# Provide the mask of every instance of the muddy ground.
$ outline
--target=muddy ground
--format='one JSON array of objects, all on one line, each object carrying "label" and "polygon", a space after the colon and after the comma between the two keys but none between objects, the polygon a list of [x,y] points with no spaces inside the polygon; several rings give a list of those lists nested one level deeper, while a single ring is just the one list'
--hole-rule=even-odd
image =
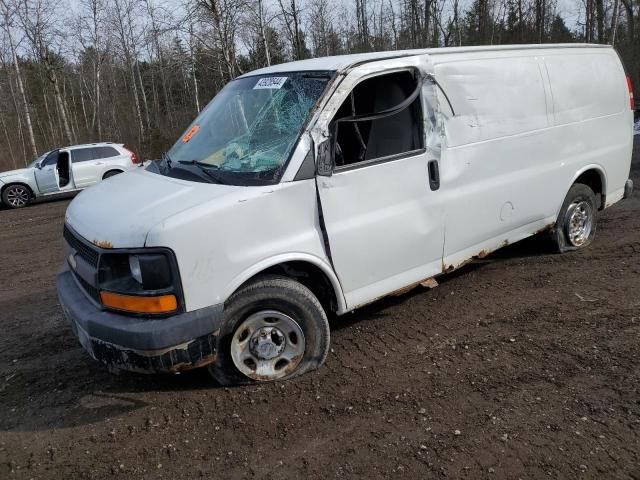
[{"label": "muddy ground", "polygon": [[[215,388],[204,371],[172,376],[111,375],[81,350],[57,304],[53,277],[62,261],[61,229],[68,200],[36,205],[20,211],[0,211],[0,478],[378,478],[640,478],[640,194],[601,215],[596,243],[586,251],[562,255],[550,254],[540,239],[523,241],[444,278],[435,290],[422,289],[377,303],[333,322],[331,355],[323,369],[291,382],[230,389]],[[636,155],[631,177],[640,185],[640,155]]]}]

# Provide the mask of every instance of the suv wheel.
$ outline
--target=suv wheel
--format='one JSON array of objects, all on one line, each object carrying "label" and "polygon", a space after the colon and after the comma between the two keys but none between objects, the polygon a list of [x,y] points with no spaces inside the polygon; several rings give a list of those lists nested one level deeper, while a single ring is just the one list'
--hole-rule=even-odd
[{"label": "suv wheel", "polygon": [[31,192],[26,186],[18,184],[10,185],[3,190],[2,195],[2,202],[10,208],[20,208],[24,207],[30,203],[32,198]]},{"label": "suv wheel", "polygon": [[211,374],[220,385],[228,385],[289,379],[317,368],[323,364],[328,352],[330,335],[326,314],[319,301],[308,288],[290,278],[277,276],[264,276],[250,283],[231,296],[225,305],[225,319],[220,336],[217,362],[208,368]]}]

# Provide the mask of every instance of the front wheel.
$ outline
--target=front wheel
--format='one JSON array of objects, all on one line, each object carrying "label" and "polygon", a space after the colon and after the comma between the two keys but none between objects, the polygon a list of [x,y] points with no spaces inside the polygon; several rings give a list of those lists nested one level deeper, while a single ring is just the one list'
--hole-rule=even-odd
[{"label": "front wheel", "polygon": [[225,304],[224,321],[220,336],[218,358],[215,364],[209,367],[210,374],[220,385],[228,385],[289,379],[317,368],[323,364],[328,352],[330,339],[329,326],[325,311],[316,297],[308,288],[289,278],[277,276],[265,276],[246,285],[233,295]]},{"label": "front wheel", "polygon": [[31,202],[32,196],[30,190],[26,186],[18,184],[10,185],[3,190],[2,195],[2,200],[5,205],[12,209],[25,207]]},{"label": "front wheel", "polygon": [[591,244],[596,234],[596,215],[597,211],[595,194],[591,188],[583,184],[576,183],[570,189],[561,208],[554,230],[552,232],[552,237],[558,251],[562,253],[568,251],[584,248]]}]

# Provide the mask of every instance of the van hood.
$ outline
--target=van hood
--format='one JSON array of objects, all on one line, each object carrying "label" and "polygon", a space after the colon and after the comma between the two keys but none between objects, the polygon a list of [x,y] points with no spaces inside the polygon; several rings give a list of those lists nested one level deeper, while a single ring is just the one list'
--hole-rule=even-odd
[{"label": "van hood", "polygon": [[72,201],[67,210],[65,221],[74,231],[87,240],[103,248],[144,248],[148,231],[166,219],[186,210],[221,197],[243,192],[246,187],[193,182],[171,178],[139,168],[113,177],[83,191]]},{"label": "van hood", "polygon": [[28,174],[31,170],[30,168],[20,168],[22,169],[17,169],[8,171],[0,172],[0,178],[13,176],[24,175]]}]

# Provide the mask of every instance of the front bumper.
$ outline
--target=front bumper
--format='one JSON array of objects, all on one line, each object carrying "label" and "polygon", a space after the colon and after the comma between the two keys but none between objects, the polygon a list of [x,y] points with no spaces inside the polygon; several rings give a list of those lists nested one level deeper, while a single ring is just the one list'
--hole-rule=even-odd
[{"label": "front bumper", "polygon": [[217,357],[217,344],[222,318],[223,305],[217,305],[165,318],[144,318],[128,316],[102,310],[87,297],[70,270],[66,267],[56,278],[58,296],[63,310],[81,344],[92,357],[111,368],[147,373],[166,372],[172,373],[204,366],[215,362]]}]

